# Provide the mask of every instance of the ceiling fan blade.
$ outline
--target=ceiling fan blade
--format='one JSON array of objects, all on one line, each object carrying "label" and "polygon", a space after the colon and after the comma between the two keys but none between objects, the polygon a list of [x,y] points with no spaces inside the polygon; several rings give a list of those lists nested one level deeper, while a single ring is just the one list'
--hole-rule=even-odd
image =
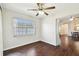
[{"label": "ceiling fan blade", "polygon": [[42,5],[45,5],[42,3],[37,3],[38,8],[41,9],[42,9]]},{"label": "ceiling fan blade", "polygon": [[54,9],[55,9],[55,6],[51,7],[45,8],[45,10]]},{"label": "ceiling fan blade", "polygon": [[26,9],[29,11],[40,11],[37,9]]},{"label": "ceiling fan blade", "polygon": [[38,13],[35,15],[38,16],[40,14]]},{"label": "ceiling fan blade", "polygon": [[50,15],[46,12],[44,12],[45,15]]},{"label": "ceiling fan blade", "polygon": [[37,6],[40,7],[40,3],[37,3]]}]

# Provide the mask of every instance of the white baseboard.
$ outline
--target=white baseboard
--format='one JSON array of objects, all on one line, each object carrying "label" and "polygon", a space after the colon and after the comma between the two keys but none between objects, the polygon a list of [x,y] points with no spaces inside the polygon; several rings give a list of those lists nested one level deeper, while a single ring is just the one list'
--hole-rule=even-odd
[{"label": "white baseboard", "polygon": [[27,43],[15,46],[8,48],[7,48],[2,51],[5,51],[11,49],[22,46],[29,44],[36,42],[40,41],[39,40],[35,40],[37,41],[34,41]]}]

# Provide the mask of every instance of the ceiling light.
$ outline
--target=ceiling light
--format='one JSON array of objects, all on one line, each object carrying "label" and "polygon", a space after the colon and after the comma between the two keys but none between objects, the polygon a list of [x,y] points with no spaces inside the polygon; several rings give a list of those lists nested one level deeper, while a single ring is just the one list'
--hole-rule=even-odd
[{"label": "ceiling light", "polygon": [[73,17],[72,17],[68,20],[72,21],[73,19]]},{"label": "ceiling light", "polygon": [[42,15],[45,13],[43,11],[39,11],[39,14]]}]

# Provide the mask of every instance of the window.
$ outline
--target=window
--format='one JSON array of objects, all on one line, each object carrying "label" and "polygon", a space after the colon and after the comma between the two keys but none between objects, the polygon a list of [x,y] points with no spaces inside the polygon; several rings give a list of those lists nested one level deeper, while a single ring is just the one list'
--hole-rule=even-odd
[{"label": "window", "polygon": [[35,32],[35,26],[33,21],[28,19],[15,18],[14,21],[14,28],[15,36],[20,36],[29,35],[33,35]]}]

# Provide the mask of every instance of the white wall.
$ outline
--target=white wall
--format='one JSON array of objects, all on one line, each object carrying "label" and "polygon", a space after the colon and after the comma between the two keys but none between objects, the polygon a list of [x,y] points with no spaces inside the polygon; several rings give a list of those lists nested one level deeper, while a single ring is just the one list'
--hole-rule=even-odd
[{"label": "white wall", "polygon": [[[3,13],[4,17],[3,15],[4,19],[3,20],[3,25],[4,31],[3,29],[4,34],[3,32],[4,36],[3,35],[4,39],[3,37],[4,41],[3,39],[4,44],[4,50],[5,50],[13,48],[24,45],[35,42],[40,40],[40,20],[37,19],[26,15],[25,14],[21,14],[10,10],[5,10],[4,8]],[[11,26],[13,26],[12,22],[14,17],[17,17],[26,19],[30,19],[34,21],[36,25],[36,31],[35,35],[31,36],[23,36],[19,37],[21,36],[17,37],[14,37],[13,31],[13,27]]]},{"label": "white wall", "polygon": [[47,18],[43,19],[42,24],[42,41],[44,41],[45,42],[56,46],[56,19],[55,21],[53,17],[45,17]]},{"label": "white wall", "polygon": [[0,56],[3,55],[3,45],[2,34],[2,20],[1,9],[0,10]]}]

